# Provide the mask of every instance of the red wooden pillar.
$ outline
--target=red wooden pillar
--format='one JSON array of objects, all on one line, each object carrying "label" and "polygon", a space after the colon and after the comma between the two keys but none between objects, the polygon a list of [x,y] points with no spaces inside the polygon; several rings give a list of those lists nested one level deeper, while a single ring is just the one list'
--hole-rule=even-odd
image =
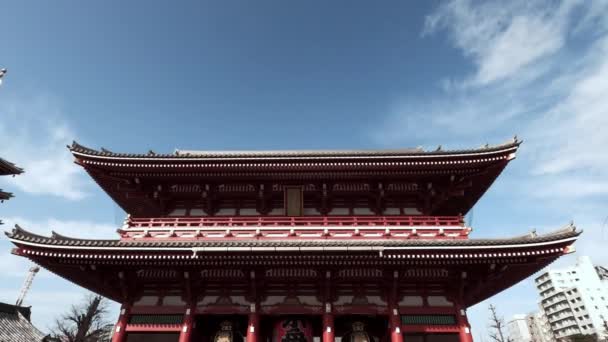
[{"label": "red wooden pillar", "polygon": [[469,323],[466,315],[466,311],[462,308],[459,305],[458,310],[457,317],[457,321],[459,328],[459,338],[460,342],[473,342],[473,340],[471,332]]},{"label": "red wooden pillar", "polygon": [[192,331],[194,327],[194,307],[192,307],[187,309],[184,318],[184,323],[183,321],[181,332],[180,330],[179,342],[190,342],[192,334]]},{"label": "red wooden pillar", "polygon": [[391,333],[391,342],[402,342],[404,341],[403,336],[401,330],[401,321],[399,313],[396,304],[395,306],[391,306],[390,319],[389,318]]},{"label": "red wooden pillar", "polygon": [[399,275],[399,271],[393,271],[393,281],[389,297],[389,320],[391,332],[391,342],[404,342],[403,336],[401,330],[401,317],[398,309],[399,295],[398,285]]},{"label": "red wooden pillar", "polygon": [[252,303],[251,307],[251,311],[249,315],[246,338],[247,342],[258,342],[259,338],[259,315],[256,309],[256,305]]},{"label": "red wooden pillar", "polygon": [[335,340],[334,321],[334,317],[332,312],[332,308],[330,303],[326,303],[325,307],[325,311],[322,318],[323,322],[323,333],[322,342],[334,342]]},{"label": "red wooden pillar", "polygon": [[130,306],[124,304],[121,308],[119,317],[114,329],[112,337],[112,342],[126,342],[126,326],[128,323],[130,312]]}]

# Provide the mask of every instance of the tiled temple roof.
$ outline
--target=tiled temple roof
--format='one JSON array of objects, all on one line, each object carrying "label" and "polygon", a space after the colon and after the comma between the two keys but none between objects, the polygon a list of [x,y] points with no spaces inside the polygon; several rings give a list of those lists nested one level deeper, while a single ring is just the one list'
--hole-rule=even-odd
[{"label": "tiled temple roof", "polygon": [[14,164],[2,158],[0,158],[0,175],[14,175],[23,173],[24,171],[23,169],[18,167]]},{"label": "tiled temple roof", "polygon": [[44,341],[45,335],[32,325],[27,316],[29,316],[30,308],[23,307],[2,303],[0,303],[0,342],[39,342]]},{"label": "tiled temple roof", "polygon": [[2,191],[2,189],[0,189],[0,200],[7,200],[14,196],[13,195],[12,193]]},{"label": "tiled temple roof", "polygon": [[274,158],[347,158],[351,157],[355,158],[376,157],[409,157],[450,156],[484,154],[495,152],[501,152],[512,149],[516,149],[521,143],[515,136],[511,141],[497,145],[486,145],[479,148],[471,149],[443,150],[440,145],[436,150],[425,150],[421,148],[390,149],[372,150],[293,150],[261,151],[215,151],[193,150],[177,150],[171,154],[160,154],[150,151],[146,154],[118,153],[112,152],[104,148],[97,150],[83,146],[74,141],[71,146],[68,147],[72,153],[85,155],[95,157],[153,159],[228,159],[251,158],[255,159]]},{"label": "tiled temple roof", "polygon": [[487,239],[341,239],[316,239],[312,240],[296,239],[272,240],[260,240],[252,239],[244,240],[227,238],[219,239],[180,239],[180,240],[169,238],[154,240],[103,240],[70,238],[54,233],[51,237],[47,237],[31,233],[18,226],[10,232],[4,232],[15,243],[23,242],[27,244],[34,244],[42,246],[53,246],[79,249],[81,247],[89,248],[96,247],[101,249],[112,248],[131,248],[135,249],[142,248],[192,248],[209,247],[213,248],[222,247],[352,247],[361,246],[431,248],[491,246],[498,248],[502,246],[522,246],[555,242],[570,239],[574,240],[580,233],[572,223],[566,227],[553,232],[541,235],[532,234],[511,238]]}]

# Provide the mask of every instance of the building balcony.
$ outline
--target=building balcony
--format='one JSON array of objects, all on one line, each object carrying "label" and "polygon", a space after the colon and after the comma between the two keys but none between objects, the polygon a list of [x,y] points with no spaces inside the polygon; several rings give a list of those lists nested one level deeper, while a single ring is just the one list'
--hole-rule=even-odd
[{"label": "building balcony", "polygon": [[166,237],[176,237],[189,238],[208,237],[217,238],[226,237],[257,238],[261,237],[278,238],[292,237],[309,238],[319,238],[323,237],[342,238],[362,237],[367,238],[444,238],[459,239],[468,238],[471,229],[465,226],[462,216],[415,216],[299,216],[295,217],[279,216],[235,216],[195,217],[127,218],[120,232],[122,238]]}]

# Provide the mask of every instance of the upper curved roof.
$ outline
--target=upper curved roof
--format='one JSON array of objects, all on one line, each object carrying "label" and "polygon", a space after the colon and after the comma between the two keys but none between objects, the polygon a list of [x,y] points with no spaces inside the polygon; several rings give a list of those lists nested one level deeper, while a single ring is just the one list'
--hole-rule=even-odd
[{"label": "upper curved roof", "polygon": [[[176,184],[222,184],[226,182],[246,183],[275,182],[289,182],[300,184],[307,182],[363,182],[370,181],[415,182],[424,178],[425,186],[431,183],[438,187],[446,183],[444,190],[434,189],[428,215],[451,215],[466,214],[489,187],[515,155],[521,141],[515,137],[508,142],[497,145],[486,145],[475,149],[445,150],[440,147],[433,150],[424,150],[420,148],[375,150],[295,150],[273,151],[208,151],[178,150],[171,154],[158,154],[152,151],[143,154],[115,153],[103,148],[99,150],[89,148],[74,142],[69,148],[76,160],[91,176],[126,212],[138,217],[150,217],[167,215],[164,208],[172,205],[168,201],[192,201],[189,193],[175,192],[167,193],[162,207],[153,193],[159,188],[167,189]],[[412,202],[420,202],[419,193],[410,198]]]},{"label": "upper curved roof", "polygon": [[495,145],[486,145],[478,148],[451,150],[443,150],[440,145],[436,150],[425,150],[421,148],[388,149],[368,150],[284,150],[216,151],[194,150],[177,150],[173,153],[167,154],[159,154],[152,151],[145,153],[116,153],[103,148],[98,150],[83,146],[75,141],[68,148],[75,156],[90,157],[98,157],[114,159],[164,160],[163,159],[175,160],[217,159],[247,159],[284,158],[288,159],[309,158],[354,158],[401,157],[442,157],[473,156],[507,152],[516,150],[522,142],[515,137],[506,143]]}]

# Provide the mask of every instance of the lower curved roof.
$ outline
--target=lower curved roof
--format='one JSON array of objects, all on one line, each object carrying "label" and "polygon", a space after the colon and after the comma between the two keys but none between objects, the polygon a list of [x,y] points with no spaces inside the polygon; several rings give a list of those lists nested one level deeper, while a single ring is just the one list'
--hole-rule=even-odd
[{"label": "lower curved roof", "polygon": [[[200,286],[205,283],[200,270],[224,268],[290,268],[314,267],[323,269],[364,268],[372,267],[386,270],[419,268],[444,269],[450,276],[442,280],[442,286],[451,291],[460,283],[463,305],[470,306],[480,302],[530,276],[563,255],[572,251],[571,246],[581,233],[573,224],[543,236],[532,233],[519,237],[495,239],[373,239],[259,240],[254,239],[244,240],[228,238],[211,240],[201,239],[157,239],[94,240],[70,238],[54,233],[49,237],[34,234],[17,226],[5,235],[17,246],[12,253],[28,258],[52,272],[83,287],[117,301],[129,301],[143,285],[161,289],[169,283],[181,288],[183,281],[182,274],[187,271]],[[159,270],[174,270],[175,277],[160,281],[138,277],[138,270]],[[402,280],[414,285],[421,281],[418,276]],[[248,279],[223,279],[232,285],[236,282],[247,283]],[[135,282],[140,287],[128,287],[125,278]],[[379,278],[367,280],[379,282],[385,281]],[[350,284],[359,280],[347,279]]]},{"label": "lower curved roof", "polygon": [[288,239],[265,240],[251,239],[246,240],[225,238],[219,239],[171,239],[139,240],[135,239],[123,240],[104,240],[71,238],[54,233],[49,237],[42,236],[29,232],[17,225],[11,232],[5,232],[8,238],[17,245],[24,245],[42,248],[78,250],[89,250],[107,251],[114,250],[131,251],[146,250],[171,251],[188,250],[204,248],[225,248],[312,247],[368,247],[376,249],[402,249],[406,250],[427,249],[483,249],[516,248],[553,245],[559,243],[574,242],[580,233],[572,223],[566,227],[547,234],[538,235],[533,232],[527,235],[510,238],[488,239],[348,239],[316,239],[310,240]]}]

